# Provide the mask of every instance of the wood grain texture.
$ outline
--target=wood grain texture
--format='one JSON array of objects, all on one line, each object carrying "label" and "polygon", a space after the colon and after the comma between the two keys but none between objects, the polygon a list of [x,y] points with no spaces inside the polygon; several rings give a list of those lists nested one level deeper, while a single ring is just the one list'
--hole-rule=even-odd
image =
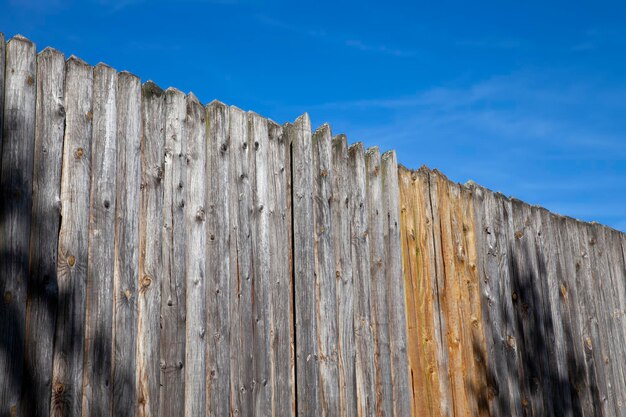
[{"label": "wood grain texture", "polygon": [[579,290],[577,285],[576,278],[578,269],[575,259],[577,255],[573,243],[578,241],[577,236],[572,236],[569,225],[574,220],[558,216],[552,219],[554,236],[558,253],[553,255],[558,261],[556,266],[559,291],[559,308],[563,322],[563,342],[566,348],[568,379],[570,384],[571,402],[574,416],[591,416],[595,415],[592,399],[592,392],[589,377],[589,371],[585,357],[584,339],[582,335],[582,328]]},{"label": "wood grain texture", "polygon": [[230,251],[231,240],[230,229],[230,211],[231,191],[229,184],[231,149],[229,134],[229,108],[222,103],[215,101],[207,106],[207,135],[206,144],[207,166],[206,194],[207,204],[207,307],[207,329],[209,337],[207,341],[207,410],[209,416],[229,415],[231,390],[230,379],[230,302],[232,295],[232,281]]},{"label": "wood grain texture", "polygon": [[615,351],[614,356],[609,359],[609,363],[614,367],[616,382],[616,386],[618,413],[623,414],[626,406],[625,391],[618,388],[626,384],[626,364],[622,361],[616,359],[623,355],[623,347],[626,346],[626,331],[624,319],[626,308],[626,268],[621,250],[620,232],[607,227],[600,226],[603,236],[605,244],[605,258],[608,280],[604,286],[607,296],[612,299],[612,306],[607,312],[607,323],[609,331],[613,334],[612,338],[614,343]]},{"label": "wood grain texture", "polygon": [[578,242],[578,260],[580,268],[580,284],[582,298],[584,327],[583,335],[586,352],[593,371],[598,397],[598,401],[595,405],[603,416],[614,415],[614,404],[611,397],[606,365],[604,361],[607,340],[602,337],[600,332],[596,298],[599,295],[594,292],[595,282],[591,254],[591,241],[594,237],[590,235],[588,225],[577,221],[575,226],[577,230]]},{"label": "wood grain texture", "polygon": [[113,282],[115,262],[115,233],[117,149],[117,72],[104,64],[100,64],[94,68],[93,89],[93,118],[89,236],[89,257],[87,279],[87,288],[83,384],[82,416],[107,416],[111,413],[112,375]]},{"label": "wood grain texture", "polygon": [[93,115],[92,110],[93,69],[77,58],[71,56],[66,65],[65,93],[66,105],[66,125],[64,142],[61,184],[61,222],[58,251],[58,277],[59,299],[54,348],[53,385],[50,415],[61,416],[81,416],[83,379],[83,354],[85,323],[85,307],[86,285],[88,274],[88,253],[92,124]]},{"label": "wood grain texture", "polygon": [[[551,385],[553,396],[552,403],[555,415],[574,416],[573,408],[571,384],[569,380],[568,369],[570,363],[567,354],[567,349],[565,333],[566,313],[561,307],[562,297],[560,284],[561,280],[561,273],[559,264],[559,255],[561,251],[558,245],[558,231],[555,227],[556,217],[543,208],[537,208],[535,212],[537,228],[536,240],[539,249],[537,253],[540,269],[542,275],[540,279],[544,296],[544,304],[548,307],[549,321],[552,326],[547,326],[546,333],[550,349],[552,366],[550,376],[546,382]],[[571,367],[576,364],[572,360]]]},{"label": "wood grain texture", "polygon": [[290,145],[282,127],[272,121],[268,121],[269,160],[268,167],[270,175],[269,194],[270,231],[269,235],[270,269],[270,293],[271,315],[270,321],[272,405],[272,413],[276,416],[293,416],[293,404],[295,399],[291,391],[295,381],[292,373],[293,359],[293,327],[291,275],[292,258],[291,245],[284,242],[291,242],[290,170],[291,160]]},{"label": "wood grain texture", "polygon": [[142,86],[142,118],[141,167],[140,222],[140,259],[138,301],[137,348],[137,386],[138,416],[150,416],[158,413],[159,408],[160,378],[159,353],[161,289],[163,276],[162,247],[162,233],[164,198],[164,185],[163,180],[164,168],[165,126],[165,92],[152,82],[149,81]]},{"label": "wood grain texture", "polygon": [[400,194],[400,228],[402,251],[402,263],[405,292],[407,331],[407,348],[408,362],[411,378],[411,400],[414,415],[432,416],[432,400],[433,390],[428,378],[426,361],[428,356],[421,342],[430,338],[421,338],[420,325],[427,320],[425,314],[419,314],[418,308],[421,299],[418,291],[421,287],[419,278],[419,266],[426,264],[421,261],[421,253],[418,248],[418,234],[421,230],[417,228],[415,215],[421,208],[416,199],[416,188],[415,183],[416,175],[407,168],[400,165],[398,175]]},{"label": "wood grain texture", "polygon": [[[60,199],[61,167],[65,121],[64,97],[65,61],[63,54],[48,48],[37,55],[37,97],[35,131],[35,151],[33,171],[33,197],[32,222],[30,240],[30,268],[26,317],[25,354],[21,403],[21,416],[49,416],[53,357],[53,348],[57,302],[57,256],[60,221]],[[4,65],[0,65],[1,72]]]},{"label": "wood grain texture", "polygon": [[183,149],[185,149],[183,125],[186,117],[186,108],[185,95],[176,89],[168,88],[165,93],[165,135],[163,193],[163,221],[162,250],[163,273],[161,285],[160,374],[159,414],[164,417],[178,416],[184,413],[184,380],[186,304],[185,299],[186,290],[185,279],[185,240],[184,198],[186,178],[184,168],[186,164]]},{"label": "wood grain texture", "polygon": [[267,120],[250,111],[247,115],[249,146],[251,150],[251,171],[250,179],[253,186],[253,209],[251,213],[252,229],[253,281],[253,315],[254,319],[253,332],[253,376],[254,416],[269,415],[271,412],[271,389],[272,385],[271,376],[270,328],[271,306],[269,302],[270,290],[270,266],[271,262],[269,248],[269,203],[271,199],[269,182],[268,159],[269,146],[268,139]]},{"label": "wood grain texture", "polygon": [[288,130],[292,145],[292,168],[293,188],[292,192],[293,220],[294,286],[296,356],[296,383],[297,415],[302,416],[317,415],[319,411],[319,365],[316,318],[315,291],[314,241],[313,177],[312,142],[309,116],[305,114],[298,118]]},{"label": "wood grain texture", "polygon": [[425,197],[426,232],[428,236],[426,252],[428,258],[427,262],[431,265],[429,273],[431,296],[427,301],[433,305],[435,351],[437,359],[437,367],[440,397],[440,407],[442,415],[447,416],[454,412],[462,396],[459,385],[458,377],[450,370],[450,352],[447,316],[447,292],[445,286],[445,276],[442,242],[440,211],[438,198],[437,179],[436,175],[424,168],[417,173],[424,177]]},{"label": "wood grain texture", "polygon": [[186,136],[185,144],[186,168],[185,220],[186,244],[185,264],[186,278],[186,329],[185,372],[185,415],[201,415],[205,413],[206,401],[206,337],[206,246],[206,217],[205,202],[206,154],[206,114],[205,109],[191,92],[186,98],[187,114],[184,127]]},{"label": "wood grain texture", "polygon": [[320,389],[320,416],[334,416],[339,415],[339,381],[337,352],[338,338],[335,263],[332,237],[335,232],[332,226],[332,214],[331,210],[333,173],[332,168],[332,137],[329,125],[323,125],[313,134],[312,141],[313,167],[313,197],[314,231],[315,240],[314,244],[315,266],[316,310]]},{"label": "wood grain texture", "polygon": [[246,114],[236,107],[229,107],[229,133],[231,145],[231,172],[229,185],[233,191],[230,200],[231,231],[232,235],[230,250],[233,288],[231,295],[230,330],[231,340],[231,409],[234,414],[245,415],[253,415],[253,324],[252,305],[253,289],[251,212],[253,208],[253,199],[249,172],[255,168],[250,162],[250,151]]},{"label": "wood grain texture", "polygon": [[385,244],[385,280],[387,287],[390,352],[391,358],[391,384],[393,399],[393,415],[397,417],[414,415],[412,407],[412,392],[407,353],[407,313],[405,299],[405,290],[402,266],[402,252],[400,232],[400,195],[397,160],[395,152],[389,151],[383,154],[381,160],[381,178],[384,228],[383,233]]},{"label": "wood grain texture", "polygon": [[31,233],[31,220],[33,177],[33,160],[35,148],[36,68],[35,45],[27,39],[17,35],[6,44],[6,76],[4,94],[4,100],[0,170],[0,256],[0,292],[3,298],[0,304],[0,314],[3,318],[0,324],[0,374],[6,376],[0,379],[0,414],[17,413],[23,378],[24,341],[26,324],[27,290],[29,271],[29,240]]},{"label": "wood grain texture", "polygon": [[333,138],[332,149],[332,196],[330,210],[332,214],[333,246],[335,265],[337,308],[337,323],[338,337],[337,344],[338,358],[340,415],[350,417],[356,416],[356,392],[355,369],[354,302],[354,287],[352,270],[351,247],[351,228],[352,198],[350,190],[350,179],[348,167],[348,152],[347,139],[343,134]]},{"label": "wood grain texture", "polygon": [[141,174],[141,139],[142,135],[141,86],[138,78],[128,72],[120,72],[118,76],[117,103],[117,167],[115,245],[114,303],[113,370],[113,416],[134,416],[137,409],[136,386],[137,303],[139,276],[139,225]]},{"label": "wood grain texture", "polygon": [[612,363],[611,358],[616,357],[616,346],[617,338],[613,333],[608,323],[608,317],[612,308],[611,296],[607,293],[615,290],[606,291],[607,286],[611,287],[608,263],[605,259],[606,246],[600,224],[595,223],[591,224],[580,224],[584,227],[585,249],[588,256],[591,276],[587,284],[589,285],[591,331],[592,335],[592,348],[599,373],[602,377],[606,397],[604,401],[608,415],[620,415],[621,405],[617,387],[621,385],[617,374],[618,367]]},{"label": "wood grain texture", "polygon": [[348,148],[349,160],[349,173],[352,205],[351,220],[351,260],[353,267],[354,297],[354,326],[355,348],[355,374],[357,401],[357,416],[376,416],[376,387],[375,383],[376,373],[374,359],[374,338],[372,330],[371,301],[370,303],[371,287],[369,244],[368,209],[367,203],[365,153],[362,143],[357,143]]},{"label": "wood grain texture", "polygon": [[391,366],[391,359],[389,347],[388,297],[385,269],[384,215],[383,210],[381,177],[380,172],[380,152],[377,146],[367,150],[365,155],[366,177],[366,190],[368,221],[368,234],[370,265],[370,277],[371,281],[370,294],[370,303],[372,318],[372,324],[374,340],[374,361],[376,372],[376,400],[377,408],[375,413],[379,416],[393,416],[392,403]]}]

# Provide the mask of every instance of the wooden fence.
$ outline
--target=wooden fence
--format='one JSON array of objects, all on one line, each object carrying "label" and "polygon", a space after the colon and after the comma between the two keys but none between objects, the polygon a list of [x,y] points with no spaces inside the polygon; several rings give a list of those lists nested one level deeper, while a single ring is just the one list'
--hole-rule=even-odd
[{"label": "wooden fence", "polygon": [[398,416],[621,416],[626,406],[626,236],[605,227],[564,218],[475,186],[454,185],[436,171],[398,169],[395,154],[348,144],[345,135],[333,137],[327,124],[312,132],[308,115],[281,126],[265,118],[215,101],[204,107],[194,95],[166,89],[101,64],[94,67],[49,48],[37,53],[34,44],[19,35],[6,42],[0,33],[0,185],[0,416]]}]

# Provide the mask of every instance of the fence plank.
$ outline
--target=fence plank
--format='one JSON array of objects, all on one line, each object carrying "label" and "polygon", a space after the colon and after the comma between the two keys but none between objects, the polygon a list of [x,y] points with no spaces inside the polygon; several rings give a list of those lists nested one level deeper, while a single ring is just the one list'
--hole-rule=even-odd
[{"label": "fence plank", "polygon": [[348,148],[350,186],[351,190],[352,210],[350,214],[352,232],[350,236],[351,246],[351,258],[353,267],[354,297],[355,368],[357,403],[357,416],[376,416],[376,395],[374,353],[374,337],[372,333],[372,318],[370,298],[371,286],[369,247],[368,206],[367,207],[365,153],[362,143],[357,143]]},{"label": "fence plank", "polygon": [[31,222],[33,175],[33,157],[35,146],[36,72],[36,55],[35,44],[17,34],[6,46],[6,83],[4,91],[4,102],[0,170],[0,253],[0,292],[3,298],[0,308],[0,376],[0,414],[16,414],[22,385],[27,296],[27,281],[29,274],[29,240],[31,232]]},{"label": "fence plank", "polygon": [[395,152],[389,151],[383,154],[381,160],[381,177],[384,227],[383,234],[385,242],[385,277],[389,302],[388,306],[390,351],[391,357],[391,383],[393,398],[393,415],[397,417],[414,415],[412,408],[412,400],[407,351],[407,326],[404,281],[402,267],[402,250],[400,236],[400,197],[397,161]]},{"label": "fence plank", "polygon": [[137,296],[139,276],[139,219],[141,170],[140,165],[141,123],[141,86],[138,78],[128,72],[120,72],[118,76],[117,103],[117,163],[115,251],[114,299],[113,374],[113,416],[134,416],[137,407],[136,394],[136,358],[135,354],[137,339]]},{"label": "fence plank", "polygon": [[615,291],[610,282],[610,275],[608,263],[605,253],[607,249],[602,230],[602,226],[596,223],[585,224],[587,235],[587,251],[590,262],[591,270],[589,285],[590,296],[594,306],[595,312],[592,318],[592,326],[597,328],[599,344],[595,344],[591,347],[597,355],[597,360],[605,368],[602,372],[607,386],[607,406],[610,411],[611,415],[621,415],[621,396],[618,392],[621,385],[618,374],[618,364],[612,363],[612,359],[617,357],[617,351],[620,347],[616,345],[618,339],[610,325],[609,316],[613,310],[612,296],[608,293]]},{"label": "fence plank", "polygon": [[270,333],[271,337],[272,407],[273,416],[293,416],[292,404],[294,400],[292,393],[294,379],[292,374],[293,318],[291,307],[292,294],[291,283],[291,239],[290,235],[291,225],[290,190],[289,186],[291,153],[288,141],[282,127],[269,120],[268,124],[270,189],[274,194],[269,198],[270,226],[269,241],[271,286],[270,301],[271,306]]},{"label": "fence plank", "polygon": [[393,412],[392,408],[391,361],[389,343],[388,303],[387,284],[385,280],[385,252],[383,231],[384,227],[382,196],[382,189],[380,175],[380,152],[377,146],[367,150],[365,155],[366,175],[366,189],[368,216],[368,228],[371,284],[370,297],[374,343],[374,361],[376,372],[376,393],[377,415],[382,416],[391,416]]},{"label": "fence plank", "polygon": [[425,210],[428,217],[426,223],[428,237],[428,244],[426,253],[428,257],[427,261],[432,267],[429,271],[430,288],[432,298],[427,301],[433,303],[435,324],[434,329],[435,349],[437,356],[437,367],[440,395],[441,413],[445,416],[453,414],[458,407],[462,396],[460,391],[458,378],[455,382],[455,375],[451,373],[449,353],[451,349],[448,340],[449,325],[447,321],[449,317],[446,313],[447,299],[445,284],[445,278],[444,260],[440,255],[442,251],[442,236],[437,183],[437,174],[424,168],[420,174],[426,176],[426,182],[422,192],[427,196]]},{"label": "fence plank", "polygon": [[503,316],[504,309],[500,306],[501,302],[498,296],[498,281],[494,278],[498,276],[498,264],[495,250],[494,239],[495,235],[492,224],[491,207],[493,207],[493,194],[489,191],[477,186],[471,182],[466,185],[471,189],[476,233],[475,237],[477,262],[476,266],[480,284],[480,301],[486,345],[485,355],[481,358],[484,365],[484,371],[488,386],[486,395],[477,398],[480,407],[486,409],[491,416],[506,415],[509,408],[509,391],[502,330],[504,325]]},{"label": "fence plank", "polygon": [[250,111],[247,115],[248,123],[248,135],[252,168],[250,180],[253,185],[252,236],[253,276],[252,281],[253,285],[254,349],[253,359],[254,377],[253,391],[254,397],[254,415],[260,416],[271,414],[271,388],[272,384],[270,372],[270,325],[271,307],[269,303],[270,279],[269,226],[269,202],[271,198],[269,186],[268,159],[269,146],[268,141],[267,120]]},{"label": "fence plank", "polygon": [[103,64],[94,67],[93,96],[93,118],[89,237],[89,255],[87,285],[84,375],[83,380],[84,394],[82,400],[82,416],[108,416],[111,411],[111,385],[112,371],[113,285],[115,240],[116,181],[117,137],[117,112],[116,108],[117,74],[115,70]]},{"label": "fence plank", "polygon": [[186,309],[185,297],[186,291],[185,278],[185,242],[184,199],[186,178],[184,174],[185,158],[183,153],[185,136],[183,130],[183,125],[186,115],[185,95],[176,89],[168,88],[165,93],[165,138],[164,161],[163,234],[162,241],[163,277],[161,288],[160,373],[159,414],[163,417],[180,416],[184,411],[184,375],[185,345],[185,321]]},{"label": "fence plank", "polygon": [[295,342],[296,338],[295,331],[295,301],[294,292],[295,288],[294,279],[294,274],[293,219],[293,179],[292,140],[292,135],[288,134],[287,124],[284,124],[282,132],[282,137],[284,149],[285,166],[286,200],[287,204],[286,211],[287,242],[292,243],[288,245],[289,259],[288,267],[289,273],[289,288],[288,292],[289,306],[289,334],[290,344],[289,348],[290,358],[289,364],[291,383],[291,416],[297,416],[296,379],[296,361]]},{"label": "fence plank", "polygon": [[232,192],[229,186],[229,181],[231,144],[229,138],[229,108],[222,103],[214,101],[207,108],[207,138],[206,143],[207,165],[207,272],[207,330],[209,336],[207,350],[207,409],[210,416],[230,415],[230,396],[231,392],[230,379],[230,318],[229,303],[231,298],[230,219],[229,206]]},{"label": "fence plank", "polygon": [[[621,250],[620,232],[606,227],[602,227],[602,231],[604,235],[606,251],[606,260],[608,268],[610,280],[605,286],[610,297],[613,298],[613,308],[608,313],[609,330],[612,330],[615,336],[616,350],[610,362],[616,369],[617,387],[621,387],[626,386],[626,364],[622,361],[618,360],[624,353],[623,349],[626,344],[626,323],[624,319],[626,308],[626,267]],[[626,400],[624,399],[625,391],[618,388],[618,405],[620,414],[623,414],[624,407],[626,407]]]},{"label": "fence plank", "polygon": [[142,107],[143,131],[141,145],[141,179],[140,210],[140,258],[138,302],[137,347],[137,396],[139,416],[149,416],[157,413],[159,409],[159,390],[160,382],[159,350],[161,289],[163,275],[162,248],[162,232],[164,187],[163,183],[164,167],[165,121],[164,115],[165,103],[165,92],[152,82],[149,81],[142,86]]},{"label": "fence plank", "polygon": [[432,397],[433,393],[431,385],[428,381],[427,364],[426,366],[427,352],[421,345],[422,340],[428,340],[420,335],[420,325],[428,320],[427,316],[418,313],[420,298],[418,292],[420,286],[418,266],[424,264],[420,261],[421,253],[418,247],[418,231],[414,213],[420,208],[417,203],[416,198],[415,173],[400,165],[398,174],[400,191],[399,195],[402,256],[402,264],[405,292],[407,331],[407,350],[408,362],[411,378],[411,396],[413,415],[433,416],[431,408],[433,403]]},{"label": "fence plank", "polygon": [[230,106],[229,121],[229,135],[231,143],[231,157],[230,161],[231,171],[229,187],[233,190],[230,201],[230,210],[232,234],[230,255],[233,274],[232,281],[235,287],[231,295],[231,311],[230,315],[231,331],[231,359],[232,413],[242,415],[253,415],[253,394],[252,390],[253,376],[253,343],[252,334],[253,330],[252,301],[252,244],[250,212],[253,208],[251,183],[249,177],[255,166],[251,166],[246,114],[242,110]]},{"label": "fence plank", "polygon": [[[64,102],[63,98],[65,71],[65,60],[62,54],[52,49],[48,48],[37,55],[37,97],[35,131],[35,151],[33,173],[33,204],[30,240],[30,271],[28,285],[28,296],[26,314],[25,357],[21,403],[21,415],[34,416],[49,416],[53,357],[53,348],[57,302],[57,260],[58,238],[60,223],[60,198],[61,166],[65,120]],[[0,55],[5,45],[1,42]],[[4,67],[0,62],[0,72]]]},{"label": "fence plank", "polygon": [[288,129],[292,144],[293,208],[294,282],[295,290],[296,362],[297,412],[299,416],[317,415],[319,411],[319,372],[316,319],[314,253],[313,201],[312,142],[309,116],[305,113]]},{"label": "fence plank", "polygon": [[339,415],[339,381],[337,357],[337,310],[335,264],[332,236],[336,233],[332,227],[332,214],[331,210],[333,173],[331,168],[332,158],[331,152],[332,138],[329,125],[325,124],[314,133],[312,139],[313,167],[313,201],[315,241],[314,245],[317,331],[320,380],[320,416],[334,416]]},{"label": "fence plank", "polygon": [[580,267],[579,287],[584,310],[583,315],[584,322],[583,333],[584,343],[588,360],[590,364],[590,368],[595,376],[594,381],[598,396],[595,404],[602,416],[614,415],[614,409],[609,391],[607,370],[604,361],[604,356],[607,340],[602,338],[599,327],[598,314],[596,307],[596,294],[594,290],[593,268],[590,257],[591,250],[590,241],[593,237],[589,235],[588,224],[577,222],[576,226],[578,233],[579,242],[578,259]]},{"label": "fence plank", "polygon": [[556,276],[558,280],[559,302],[560,311],[563,322],[563,340],[566,350],[568,377],[573,411],[575,416],[590,416],[594,415],[587,365],[585,358],[583,337],[581,331],[581,313],[578,289],[576,283],[577,270],[574,259],[575,251],[572,242],[578,240],[577,236],[570,234],[568,224],[571,220],[556,215],[553,219],[553,232],[556,240],[555,251],[552,255],[558,260]]},{"label": "fence plank", "polygon": [[350,213],[352,212],[351,206],[350,179],[348,168],[348,152],[347,139],[343,134],[333,138],[332,149],[332,173],[331,192],[332,196],[330,210],[332,214],[333,246],[335,265],[337,309],[337,321],[338,339],[337,344],[338,358],[340,415],[348,417],[356,416],[356,394],[354,353],[355,349],[354,330],[354,288],[353,281],[350,237],[351,233]]},{"label": "fence plank", "polygon": [[185,262],[186,268],[186,341],[185,364],[185,415],[201,415],[205,413],[206,399],[206,353],[205,349],[206,323],[206,269],[205,265],[206,247],[205,206],[206,150],[205,138],[206,134],[206,114],[205,109],[191,92],[187,97],[187,116],[185,120],[186,147],[184,151],[186,158],[186,178],[187,190],[185,196],[185,229],[187,238]]},{"label": "fence plank", "polygon": [[81,414],[82,399],[83,353],[85,314],[85,301],[88,264],[88,244],[90,189],[90,172],[92,129],[92,103],[93,71],[91,67],[75,57],[71,57],[66,63],[65,95],[66,103],[66,122],[61,183],[61,214],[62,218],[59,236],[58,263],[58,277],[59,299],[54,348],[53,383],[53,391],[51,403],[51,415],[76,416]]},{"label": "fence plank", "polygon": [[537,208],[536,218],[537,230],[537,241],[539,262],[540,279],[544,295],[544,301],[550,306],[548,311],[552,328],[548,335],[548,344],[552,346],[551,351],[551,360],[556,366],[552,367],[552,373],[549,380],[545,382],[552,386],[553,398],[551,402],[554,408],[554,415],[573,416],[572,392],[567,369],[570,365],[568,358],[565,331],[565,324],[568,320],[563,314],[560,286],[561,271],[559,265],[558,232],[555,228],[556,217],[543,208]]}]

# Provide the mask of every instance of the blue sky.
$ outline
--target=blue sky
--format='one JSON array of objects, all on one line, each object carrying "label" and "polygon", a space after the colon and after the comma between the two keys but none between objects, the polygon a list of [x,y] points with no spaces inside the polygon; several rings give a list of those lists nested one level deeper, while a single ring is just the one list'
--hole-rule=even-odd
[{"label": "blue sky", "polygon": [[49,45],[94,64],[102,61],[165,87],[172,86],[195,93],[205,104],[215,98],[264,115],[282,124],[308,110],[314,127],[328,121],[336,133],[346,133],[352,142],[359,140],[385,149],[397,149],[399,162],[416,169],[423,164],[439,169],[456,182],[472,181],[568,216],[604,223],[626,232],[626,3],[568,1],[398,2],[300,2],[247,0],[115,1],[10,0],[1,2],[0,30],[8,36],[20,33],[35,41],[40,49]]}]

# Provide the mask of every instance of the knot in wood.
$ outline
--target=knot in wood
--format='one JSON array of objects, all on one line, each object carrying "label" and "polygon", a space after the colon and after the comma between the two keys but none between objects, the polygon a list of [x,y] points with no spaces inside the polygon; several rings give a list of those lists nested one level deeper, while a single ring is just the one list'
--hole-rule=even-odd
[{"label": "knot in wood", "polygon": [[63,394],[63,393],[65,389],[64,384],[60,383],[61,382],[56,382],[53,387],[55,394],[59,395]]},{"label": "knot in wood", "polygon": [[93,115],[92,111],[88,111],[86,114],[86,117],[88,121],[92,121],[93,117]]},{"label": "knot in wood", "polygon": [[67,258],[67,262],[70,267],[73,267],[75,264],[76,260],[75,256],[71,255]]},{"label": "knot in wood", "polygon": [[27,78],[26,82],[28,86],[30,86],[34,85],[34,77],[31,75],[30,74]]},{"label": "knot in wood", "polygon": [[196,219],[199,221],[205,221],[206,215],[205,211],[203,207],[199,207],[196,213]]},{"label": "knot in wood", "polygon": [[152,281],[152,279],[147,275],[146,275],[142,278],[141,285],[142,283],[142,287],[146,288],[150,286]]},{"label": "knot in wood", "polygon": [[83,157],[84,153],[84,149],[79,147],[75,150],[74,155],[75,159],[81,159]]},{"label": "knot in wood", "polygon": [[522,231],[516,231],[515,234],[515,238],[519,240],[520,239],[524,236],[524,232]]}]

